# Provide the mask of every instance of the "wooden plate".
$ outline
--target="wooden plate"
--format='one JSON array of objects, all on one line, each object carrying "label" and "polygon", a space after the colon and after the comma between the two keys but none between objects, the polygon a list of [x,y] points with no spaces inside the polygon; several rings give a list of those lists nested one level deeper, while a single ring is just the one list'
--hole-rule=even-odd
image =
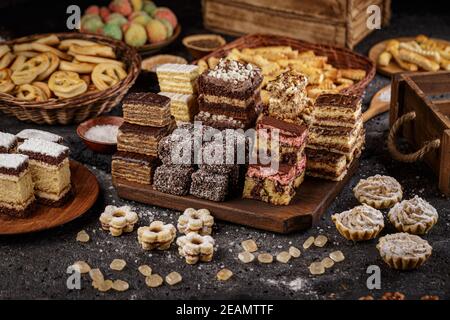
[{"label": "wooden plate", "polygon": [[284,234],[307,229],[318,223],[321,217],[335,198],[343,189],[358,167],[357,159],[348,171],[347,175],[343,181],[335,182],[307,177],[297,193],[292,203],[288,206],[276,206],[253,200],[237,198],[224,202],[218,203],[189,196],[176,196],[162,193],[153,189],[153,187],[141,185],[123,180],[113,181],[119,197],[151,205],[182,211],[188,208],[204,208],[210,210],[214,217],[220,220],[278,233]]},{"label": "wooden plate", "polygon": [[[391,76],[403,72],[408,72],[397,65],[393,59],[389,65],[385,67],[379,66],[377,62],[379,56],[385,49],[387,43],[391,40],[397,40],[401,42],[411,41],[415,39],[414,37],[402,37],[398,38],[390,39],[380,42],[372,47],[369,52],[369,57],[375,64],[378,72],[386,76]],[[434,41],[450,46],[450,42],[445,40],[432,38]]]},{"label": "wooden plate", "polygon": [[38,208],[31,217],[20,219],[16,219],[3,216],[0,216],[0,235],[7,235],[31,233],[50,229],[65,224],[74,220],[87,212],[93,206],[97,199],[99,194],[99,185],[95,175],[90,172],[86,167],[75,161],[70,162],[72,181],[72,186],[75,193],[75,197],[63,207],[59,208],[52,208],[39,205]]},{"label": "wooden plate", "polygon": [[172,36],[168,39],[162,42],[153,44],[148,44],[141,47],[138,47],[137,49],[139,53],[142,57],[146,57],[151,55],[159,51],[163,48],[169,45],[176,40],[179,36],[181,32],[181,27],[179,24],[175,29]]}]

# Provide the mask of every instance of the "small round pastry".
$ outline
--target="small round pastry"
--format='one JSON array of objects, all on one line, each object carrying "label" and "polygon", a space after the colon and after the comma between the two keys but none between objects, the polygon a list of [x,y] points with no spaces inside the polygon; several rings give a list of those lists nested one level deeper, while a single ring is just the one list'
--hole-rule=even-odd
[{"label": "small round pastry", "polygon": [[332,220],[335,224],[337,229],[342,236],[349,240],[356,241],[363,241],[376,238],[384,227],[384,218],[382,212],[366,205],[362,205],[332,216]]},{"label": "small round pastry", "polygon": [[139,218],[137,214],[131,210],[131,208],[127,206],[121,207],[119,208],[115,206],[106,206],[104,213],[100,216],[100,220],[103,230],[110,232],[112,236],[116,237],[120,236],[124,233],[131,233],[134,229],[135,224],[138,222]]},{"label": "small round pastry", "polygon": [[390,221],[398,231],[421,235],[425,234],[438,222],[438,213],[435,208],[422,198],[416,196],[412,199],[403,201],[395,205],[389,212],[388,217]]},{"label": "small round pastry", "polygon": [[379,251],[382,258],[391,268],[399,270],[409,270],[417,268],[424,264],[431,255],[432,253],[432,248],[427,241],[418,236],[405,233],[398,233],[396,234],[386,235],[380,239],[377,248]]},{"label": "small round pastry", "polygon": [[376,175],[366,179],[362,179],[353,190],[355,196],[359,202],[370,206],[377,209],[385,209],[391,207],[403,199],[403,195],[402,188],[398,181],[392,177],[386,176]]}]

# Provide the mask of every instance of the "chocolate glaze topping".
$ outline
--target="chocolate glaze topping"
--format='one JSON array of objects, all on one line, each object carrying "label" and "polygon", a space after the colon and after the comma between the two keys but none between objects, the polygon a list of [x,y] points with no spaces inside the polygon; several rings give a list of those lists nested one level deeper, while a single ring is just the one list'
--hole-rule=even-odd
[{"label": "chocolate glaze topping", "polygon": [[144,104],[148,105],[152,107],[159,107],[164,108],[169,107],[170,103],[170,98],[160,95],[152,93],[131,93],[125,98],[124,103],[125,104]]},{"label": "chocolate glaze topping", "polygon": [[317,99],[314,106],[318,108],[322,107],[326,107],[330,106],[335,107],[350,108],[356,110],[360,104],[361,98],[357,96],[352,95],[334,94],[321,94]]}]

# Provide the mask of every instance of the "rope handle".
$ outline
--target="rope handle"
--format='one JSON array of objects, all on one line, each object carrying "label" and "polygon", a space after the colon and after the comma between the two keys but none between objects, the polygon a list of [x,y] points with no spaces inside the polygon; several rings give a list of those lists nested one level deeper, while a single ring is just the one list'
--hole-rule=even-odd
[{"label": "rope handle", "polygon": [[407,122],[412,121],[416,118],[416,113],[413,111],[402,116],[396,121],[390,130],[388,138],[388,149],[394,159],[398,161],[408,163],[412,163],[416,162],[420,160],[429,152],[440,147],[440,138],[435,140],[426,142],[422,148],[416,152],[408,154],[404,154],[399,151],[395,143],[395,138],[400,127]]}]

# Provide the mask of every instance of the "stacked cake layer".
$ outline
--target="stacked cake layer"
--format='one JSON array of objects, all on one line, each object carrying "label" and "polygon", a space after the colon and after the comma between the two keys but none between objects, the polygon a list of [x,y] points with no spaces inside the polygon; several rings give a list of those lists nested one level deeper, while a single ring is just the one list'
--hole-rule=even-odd
[{"label": "stacked cake layer", "polygon": [[176,121],[185,122],[191,122],[194,120],[194,116],[198,113],[197,94],[197,79],[199,76],[199,67],[194,65],[174,64],[165,64],[157,67],[157,74],[161,92],[160,94],[165,96],[171,99],[171,105],[170,109],[172,115]]},{"label": "stacked cake layer", "polygon": [[306,157],[304,152],[308,134],[308,127],[292,123],[268,116],[262,116],[258,122],[253,157],[256,163],[250,166],[246,176],[243,197],[262,201],[277,205],[289,205],[296,193],[296,189],[301,185],[304,179],[306,166]]},{"label": "stacked cake layer", "polygon": [[28,215],[31,211],[35,202],[34,187],[31,172],[29,168],[29,160],[28,156],[16,154],[0,154],[0,215],[9,215],[15,217],[22,217]]},{"label": "stacked cake layer", "polygon": [[13,135],[8,133],[0,132],[0,154],[10,153],[14,152],[17,146],[18,140],[17,140],[16,136]]},{"label": "stacked cake layer", "polygon": [[168,97],[151,93],[132,93],[126,97],[123,105],[124,123],[119,129],[118,138],[118,153],[113,157],[112,164],[112,172],[113,180],[122,179],[136,183],[148,185],[152,184],[153,177],[155,169],[159,162],[157,157],[158,153],[158,145],[161,140],[172,132],[176,126],[170,111],[170,100]]},{"label": "stacked cake layer", "polygon": [[250,64],[243,64],[239,62],[231,60],[223,60],[213,69],[205,72],[198,78],[199,96],[199,107],[201,114],[195,120],[206,122],[210,126],[217,128],[224,128],[227,123],[235,121],[237,123],[228,128],[232,129],[237,127],[242,128],[248,128],[253,126],[261,107],[260,86],[262,82],[262,76],[260,70],[256,67]]},{"label": "stacked cake layer", "polygon": [[316,101],[313,113],[311,132],[307,149],[308,162],[307,171],[308,175],[321,178],[337,181],[341,181],[347,173],[347,169],[351,164],[355,158],[359,157],[364,147],[365,139],[365,133],[362,118],[362,103],[359,97],[350,95],[332,94],[326,94],[318,97]]}]

